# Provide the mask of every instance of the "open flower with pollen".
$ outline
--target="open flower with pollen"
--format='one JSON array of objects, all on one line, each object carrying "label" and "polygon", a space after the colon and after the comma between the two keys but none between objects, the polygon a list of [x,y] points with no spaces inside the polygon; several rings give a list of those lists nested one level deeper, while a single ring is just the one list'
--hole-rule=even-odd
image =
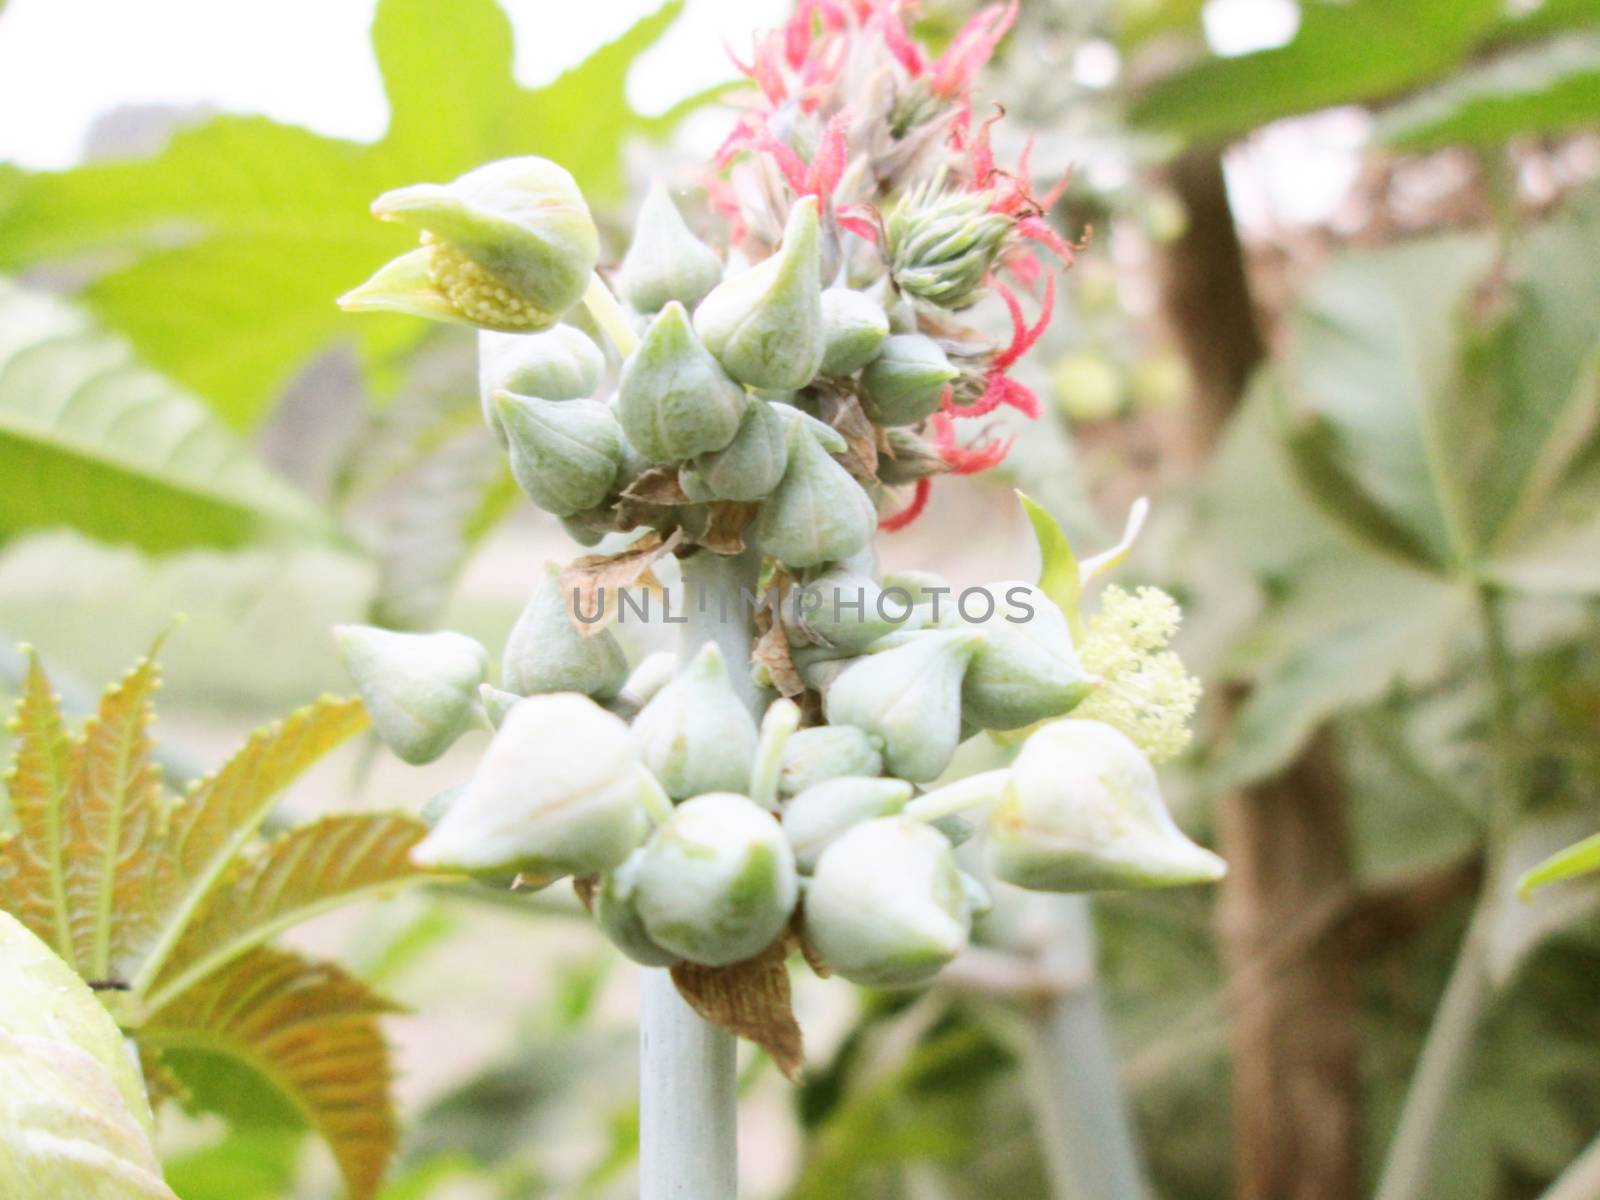
[{"label": "open flower with pollen", "polygon": [[421,231],[422,247],[388,263],[364,284],[339,299],[347,311],[392,310],[504,332],[525,333],[548,329],[581,300],[599,255],[598,232],[579,188],[567,170],[545,159],[531,156],[497,161],[470,171],[448,184],[418,184],[384,193],[372,205],[379,219],[411,225]]},{"label": "open flower with pollen", "polygon": [[1113,584],[1104,589],[1100,611],[1091,618],[1080,656],[1084,667],[1100,683],[1075,711],[1073,716],[1103,722],[1125,734],[1156,763],[1167,761],[1182,752],[1191,740],[1190,722],[1201,694],[1200,681],[1188,673],[1178,655],[1166,647],[1178,629],[1182,613],[1174,599],[1156,587],[1145,586],[1130,592]]}]

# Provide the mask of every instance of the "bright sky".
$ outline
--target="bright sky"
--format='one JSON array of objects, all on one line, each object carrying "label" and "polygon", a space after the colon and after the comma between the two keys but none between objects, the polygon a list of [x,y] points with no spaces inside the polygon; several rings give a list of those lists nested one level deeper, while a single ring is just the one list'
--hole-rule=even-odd
[{"label": "bright sky", "polygon": [[[96,116],[123,103],[204,103],[237,113],[262,113],[332,135],[369,140],[382,134],[388,116],[368,37],[375,0],[275,0],[265,4],[220,0],[11,0],[0,17],[0,159],[35,168],[64,167],[78,160],[83,138]],[[684,15],[640,63],[629,85],[630,99],[645,111],[659,111],[685,95],[732,75],[722,42],[744,49],[753,30],[774,24],[788,7],[786,0],[691,0]],[[659,5],[660,0],[502,0],[516,28],[516,75],[525,85],[548,81]]]}]

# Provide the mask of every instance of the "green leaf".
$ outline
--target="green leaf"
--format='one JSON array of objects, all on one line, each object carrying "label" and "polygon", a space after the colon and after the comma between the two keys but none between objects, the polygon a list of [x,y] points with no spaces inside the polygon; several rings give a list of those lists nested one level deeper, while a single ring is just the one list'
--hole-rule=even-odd
[{"label": "green leaf", "polygon": [[1018,490],[1017,495],[1033,529],[1040,553],[1041,565],[1038,586],[1050,600],[1058,606],[1066,616],[1075,642],[1081,644],[1085,632],[1081,609],[1082,584],[1078,559],[1063,529],[1051,514],[1025,494]]},{"label": "green leaf", "polygon": [[385,814],[332,816],[299,827],[263,847],[259,853],[240,863],[195,917],[150,991],[149,1004],[160,1007],[236,958],[288,928],[341,905],[421,878],[423,873],[410,862],[410,850],[427,835],[427,827],[413,817]]},{"label": "green leaf", "polygon": [[325,755],[368,727],[369,720],[360,700],[326,697],[258,731],[220,770],[196,783],[169,819],[159,850],[167,864],[158,888],[150,890],[118,915],[125,928],[123,942],[138,943],[130,958],[138,964],[132,980],[135,990],[144,991],[167,964],[167,957],[220,879],[258,830],[282,791]]},{"label": "green leaf", "polygon": [[15,748],[11,766],[4,779],[17,833],[0,841],[0,908],[12,912],[70,963],[75,955],[65,896],[62,814],[68,783],[70,742],[64,729],[59,703],[37,657],[29,647],[27,669],[14,722]]},{"label": "green leaf", "polygon": [[1496,145],[1513,137],[1555,134],[1600,123],[1600,36],[1591,33],[1570,35],[1510,51],[1483,64],[1469,67],[1461,74],[1396,106],[1381,117],[1376,131],[1380,141],[1404,150],[1427,151],[1454,144]]},{"label": "green leaf", "polygon": [[1285,46],[1232,58],[1211,58],[1151,86],[1134,102],[1133,122],[1196,140],[1231,138],[1276,119],[1341,104],[1379,99],[1444,75],[1496,27],[1503,7],[1498,0],[1351,0],[1305,0],[1299,6],[1302,24],[1293,40]]},{"label": "green leaf", "polygon": [[163,1179],[150,1139],[151,1123],[148,1103],[119,1030],[93,994],[49,948],[13,918],[0,911],[0,975],[7,983],[0,991],[0,1194],[33,1200],[176,1200]]},{"label": "green leaf", "polygon": [[0,457],[6,464],[6,486],[0,490],[0,538],[31,529],[71,526],[94,537],[159,552],[194,546],[230,547],[265,538],[326,536],[326,523],[312,502],[272,473],[195,398],[138,363],[125,341],[102,332],[81,313],[55,299],[0,279]]},{"label": "green leaf", "polygon": [[1600,833],[1556,853],[1522,875],[1518,883],[1518,890],[1525,897],[1535,889],[1560,881],[1572,879],[1600,871]]},{"label": "green leaf", "polygon": [[381,366],[421,338],[423,323],[400,316],[345,317],[333,300],[414,242],[412,233],[371,219],[367,206],[381,191],[420,181],[445,181],[487,160],[515,154],[540,154],[564,164],[596,200],[614,196],[622,182],[622,149],[630,134],[656,134],[672,126],[682,108],[658,118],[641,117],[627,105],[623,88],[634,57],[656,41],[681,11],[681,0],[671,2],[545,88],[524,89],[513,81],[511,26],[494,0],[381,0],[372,37],[392,114],[388,133],[372,146],[345,142],[255,117],[222,117],[180,134],[156,157],[25,176],[8,193],[0,180],[0,270],[84,258],[109,267],[83,293],[100,317],[129,335],[145,359],[207,398],[226,422],[252,427],[303,362],[338,339],[357,340],[365,362]]},{"label": "green leaf", "polygon": [[293,955],[258,947],[152,1015],[140,1031],[141,1041],[163,1051],[189,1051],[237,1060],[268,1081],[330,1145],[354,1200],[368,1200],[376,1194],[398,1135],[389,1099],[390,1063],[377,1018],[395,1010],[359,982],[331,965],[309,963]]}]

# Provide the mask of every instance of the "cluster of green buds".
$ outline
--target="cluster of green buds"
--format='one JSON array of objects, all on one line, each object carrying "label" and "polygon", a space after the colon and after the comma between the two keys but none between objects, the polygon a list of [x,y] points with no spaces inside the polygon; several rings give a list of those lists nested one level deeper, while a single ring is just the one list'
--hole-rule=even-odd
[{"label": "cluster of green buds", "polygon": [[[906,310],[906,295],[957,309],[982,287],[1005,231],[985,207],[920,194],[891,229],[875,273],[832,260],[816,196],[796,199],[772,252],[756,263],[728,262],[695,235],[663,188],[651,190],[610,288],[594,273],[599,241],[568,175],[529,158],[480,168],[452,184],[402,189],[379,200],[379,215],[420,225],[426,243],[351,295],[351,307],[391,307],[479,326],[483,415],[522,490],[584,543],[652,536],[663,554],[759,557],[767,599],[761,662],[727,660],[715,641],[630,665],[612,628],[586,618],[553,569],[507,636],[497,674],[484,647],[461,635],[344,627],[338,640],[380,735],[408,763],[431,762],[474,726],[493,734],[469,782],[428,806],[433,832],[414,851],[420,865],[531,888],[578,879],[601,928],[626,956],[648,966],[740,964],[795,936],[840,977],[876,987],[924,984],[964,948],[989,900],[978,874],[1044,892],[1173,885],[1218,878],[1221,862],[1183,836],[1165,810],[1141,735],[1174,752],[1193,701],[1190,679],[1161,650],[1175,620],[1152,601],[1128,602],[1104,626],[1083,627],[1070,596],[1015,579],[958,592],[932,574],[883,575],[871,550],[881,489],[939,460],[917,440],[958,371]],[[989,730],[1023,742],[1013,768],[938,787],[961,742]],[[957,850],[977,829],[957,814],[985,804],[992,813],[973,850]],[[580,299],[614,351],[614,364],[574,311]],[[760,721],[745,699],[753,687],[767,696]]]}]

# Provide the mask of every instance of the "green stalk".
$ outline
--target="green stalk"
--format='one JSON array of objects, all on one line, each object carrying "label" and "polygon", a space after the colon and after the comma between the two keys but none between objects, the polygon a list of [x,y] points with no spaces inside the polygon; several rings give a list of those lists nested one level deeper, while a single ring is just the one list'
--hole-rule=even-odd
[{"label": "green stalk", "polygon": [[1428,1194],[1454,1097],[1468,1066],[1481,1022],[1493,993],[1488,971],[1488,940],[1508,844],[1519,808],[1520,793],[1515,670],[1506,635],[1502,593],[1486,584],[1477,586],[1478,614],[1494,697],[1491,757],[1493,792],[1488,835],[1488,867],[1475,911],[1423,1047],[1375,1195],[1375,1200],[1423,1200]]},{"label": "green stalk", "polygon": [[[731,1034],[702,1020],[680,997],[667,970],[646,969],[641,984],[640,1200],[735,1200],[737,1190],[735,1041]],[[751,627],[739,598],[741,588],[755,591],[760,558],[750,553],[730,558],[703,552],[683,560],[685,622],[680,635],[680,660],[687,662],[709,639],[719,646],[729,666],[729,675],[753,713],[759,710],[762,698],[747,669],[752,647]]]}]

